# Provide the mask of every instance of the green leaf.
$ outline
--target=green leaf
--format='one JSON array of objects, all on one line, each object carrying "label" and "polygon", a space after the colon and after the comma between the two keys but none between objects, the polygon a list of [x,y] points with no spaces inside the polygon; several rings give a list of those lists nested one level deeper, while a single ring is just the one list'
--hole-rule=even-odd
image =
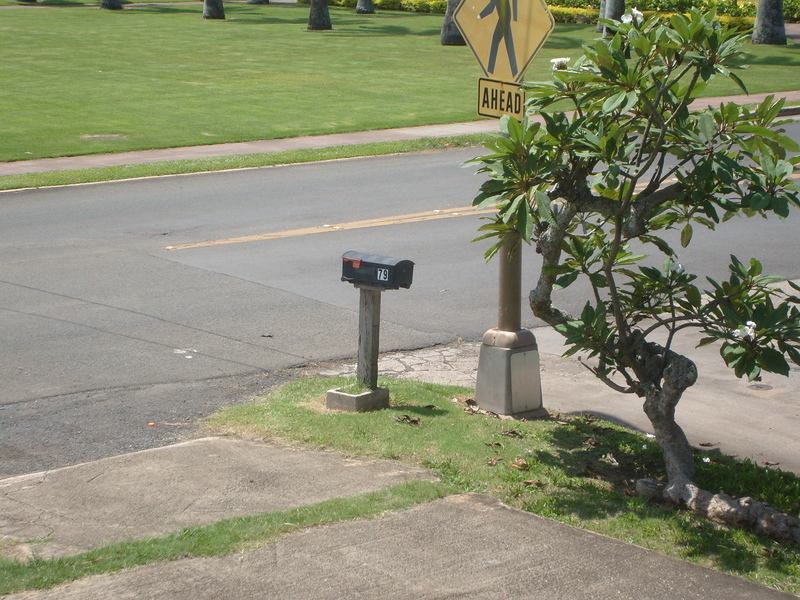
[{"label": "green leaf", "polygon": [[552,226],[557,226],[556,220],[552,212],[550,205],[550,197],[545,193],[537,190],[533,193],[537,211],[540,217]]},{"label": "green leaf", "polygon": [[699,290],[696,286],[691,285],[687,287],[685,292],[687,300],[691,303],[691,305],[698,308],[701,306],[702,300],[701,294]]},{"label": "green leaf", "polygon": [[554,289],[565,289],[575,281],[579,277],[579,272],[576,270],[572,272],[557,278],[554,284]]},{"label": "green leaf", "polygon": [[529,205],[525,202],[521,202],[517,214],[517,228],[522,239],[528,243],[532,240],[533,221]]},{"label": "green leaf", "polygon": [[681,245],[684,249],[688,246],[692,239],[693,231],[691,224],[687,223],[682,230],[680,240]]},{"label": "green leaf", "polygon": [[758,363],[763,370],[770,372],[777,373],[785,376],[789,376],[790,368],[788,363],[782,353],[775,349],[770,347],[760,348]]},{"label": "green leaf", "polygon": [[626,102],[627,98],[627,94],[624,90],[615,94],[607,99],[603,104],[601,109],[604,114],[608,114],[620,107]]}]

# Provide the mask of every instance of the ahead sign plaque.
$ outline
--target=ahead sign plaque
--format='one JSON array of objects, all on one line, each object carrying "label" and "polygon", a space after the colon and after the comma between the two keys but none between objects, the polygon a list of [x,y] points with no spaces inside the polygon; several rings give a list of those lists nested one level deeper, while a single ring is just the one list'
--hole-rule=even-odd
[{"label": "ahead sign plaque", "polygon": [[487,117],[499,118],[507,114],[521,120],[524,116],[525,98],[519,84],[480,78],[478,93],[478,114]]}]

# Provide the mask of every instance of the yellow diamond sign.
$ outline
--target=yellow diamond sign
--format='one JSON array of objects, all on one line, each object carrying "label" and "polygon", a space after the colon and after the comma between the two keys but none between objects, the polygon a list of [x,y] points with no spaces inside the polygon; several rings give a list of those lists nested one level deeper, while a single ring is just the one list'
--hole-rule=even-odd
[{"label": "yellow diamond sign", "polygon": [[526,70],[554,27],[554,20],[544,0],[461,0],[453,14],[456,25],[477,59],[486,76],[494,80],[510,82],[521,82]]}]

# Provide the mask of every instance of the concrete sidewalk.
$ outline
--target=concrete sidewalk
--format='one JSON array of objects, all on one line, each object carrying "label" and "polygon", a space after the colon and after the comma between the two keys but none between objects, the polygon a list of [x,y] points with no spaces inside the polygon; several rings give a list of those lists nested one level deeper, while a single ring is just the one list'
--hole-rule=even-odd
[{"label": "concrete sidewalk", "polygon": [[[486,496],[468,495],[449,498],[376,519],[348,522],[302,531],[256,550],[212,559],[188,559],[111,575],[91,577],[47,592],[27,592],[10,598],[61,599],[152,598],[198,600],[224,597],[293,599],[330,598],[444,598],[631,599],[670,600],[696,598],[797,598],[787,594],[634,546],[509,508]],[[163,534],[232,517],[303,506],[336,497],[345,497],[411,480],[430,479],[429,473],[392,462],[347,459],[335,454],[236,440],[205,438],[186,443],[0,481],[0,551],[9,556],[63,556],[111,542]],[[800,412],[797,370],[788,378],[769,378],[754,388],[729,374],[715,353],[692,351],[695,339],[683,342],[700,369],[702,389],[682,400],[678,417],[693,443],[714,442],[711,450],[753,456],[760,462],[780,462],[782,469],[800,471]],[[574,360],[558,358],[562,348],[558,335],[543,327],[536,332],[543,366],[544,405],[552,412],[590,411],[638,427],[641,408],[639,400],[609,391]],[[472,385],[477,363],[477,344],[459,343],[434,348],[385,354],[379,363],[382,373],[434,382]],[[349,373],[354,366],[351,362],[310,366],[306,375]]]},{"label": "concrete sidewalk", "polygon": [[[302,150],[390,141],[401,141],[426,138],[436,138],[481,133],[495,133],[499,131],[496,120],[486,119],[481,121],[337,134],[235,143],[150,150],[142,151],[54,158],[0,163],[0,176],[150,163],[164,161],[208,158],[258,153],[271,153],[285,151]],[[762,101],[770,94],[754,94],[726,97],[713,97],[700,99],[691,105],[696,109],[718,105],[722,102],[735,102],[739,104],[754,104]],[[775,93],[776,98],[786,98],[787,102],[800,103],[800,90]]]},{"label": "concrete sidewalk", "polygon": [[377,519],[348,522],[306,530],[250,552],[215,558],[187,559],[110,575],[91,577],[47,592],[12,595],[12,599],[113,600],[168,599],[172,600],[267,599],[340,599],[409,600],[459,598],[480,600],[534,598],[541,600],[626,600],[737,599],[773,600],[797,597],[598,535],[506,507],[490,497],[471,494],[451,497]]}]

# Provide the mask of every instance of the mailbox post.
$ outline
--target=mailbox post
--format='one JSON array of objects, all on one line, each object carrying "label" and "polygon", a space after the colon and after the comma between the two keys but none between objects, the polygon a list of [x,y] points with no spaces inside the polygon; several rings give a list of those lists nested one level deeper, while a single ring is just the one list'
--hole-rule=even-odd
[{"label": "mailbox post", "polygon": [[356,412],[375,410],[388,407],[389,403],[389,389],[377,387],[379,346],[381,293],[386,290],[409,288],[412,282],[414,265],[413,261],[353,251],[347,251],[342,256],[342,281],[351,282],[360,292],[359,315],[359,330],[357,379],[370,389],[360,394],[350,394],[339,389],[328,391],[326,402],[328,408]]}]

